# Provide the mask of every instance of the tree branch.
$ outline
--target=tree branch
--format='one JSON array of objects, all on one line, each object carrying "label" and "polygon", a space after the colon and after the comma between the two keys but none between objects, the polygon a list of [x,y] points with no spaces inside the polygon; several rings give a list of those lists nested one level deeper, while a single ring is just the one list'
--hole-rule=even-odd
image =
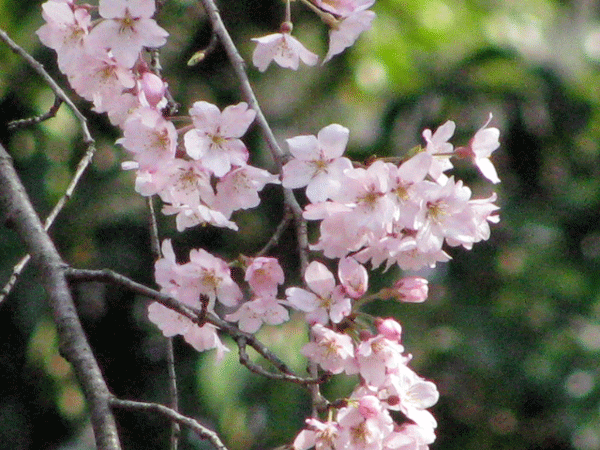
[{"label": "tree branch", "polygon": [[201,425],[195,420],[179,413],[176,411],[163,405],[155,403],[150,403],[117,399],[119,398],[112,397],[109,402],[112,406],[135,411],[149,411],[158,413],[165,416],[174,422],[187,427],[194,431],[200,438],[210,441],[217,450],[228,450],[215,432]]},{"label": "tree branch", "polygon": [[[50,87],[56,96],[55,105],[58,110],[58,100],[66,103],[73,112],[79,121],[82,132],[87,148],[86,152],[80,161],[76,169],[75,173],[64,194],[54,207],[44,222],[44,228],[47,232],[52,225],[55,219],[72,195],[84,172],[91,162],[95,152],[95,142],[87,126],[87,120],[72,101],[62,89],[46,71],[42,65],[11,39],[4,30],[0,29],[0,40],[4,41],[11,49],[15,53],[22,57],[44,80]],[[0,293],[0,304],[6,296],[7,297],[15,284],[20,274],[30,260],[30,255],[25,255],[14,267],[11,276]]]},{"label": "tree branch", "polygon": [[49,303],[52,310],[60,341],[59,346],[61,354],[71,363],[88,403],[97,446],[100,450],[119,450],[120,446],[115,423],[108,401],[110,395],[104,379],[82,329],[65,277],[65,265],[41,223],[30,202],[25,190],[14,169],[11,157],[0,143],[0,215],[5,218],[5,223],[13,227],[26,245],[38,270],[47,294]]},{"label": "tree branch", "polygon": [[323,383],[328,377],[303,378],[295,375],[292,370],[252,334],[241,331],[234,325],[221,319],[213,314],[206,314],[201,310],[185,305],[174,298],[138,283],[122,275],[107,269],[99,270],[90,270],[67,268],[64,272],[70,281],[85,281],[108,282],[122,286],[132,291],[155,300],[164,306],[184,316],[198,324],[208,322],[216,326],[235,340],[241,351],[240,356],[240,361],[248,359],[243,349],[248,344],[282,373],[274,374],[266,371],[248,367],[251,370],[273,379],[283,380],[304,385],[311,385]]}]

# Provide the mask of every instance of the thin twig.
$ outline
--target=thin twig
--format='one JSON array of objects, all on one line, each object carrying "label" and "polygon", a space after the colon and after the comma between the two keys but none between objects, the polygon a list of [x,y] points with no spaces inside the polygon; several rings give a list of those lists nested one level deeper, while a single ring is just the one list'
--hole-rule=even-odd
[{"label": "thin twig", "polygon": [[[172,337],[166,337],[165,340],[169,385],[169,396],[170,400],[169,404],[174,411],[178,411],[179,409],[177,382],[175,367],[175,360],[173,342]],[[160,248],[158,226],[154,206],[153,198],[151,195],[147,200],[149,212],[149,224],[151,243],[151,250],[155,261],[160,258]],[[174,421],[171,424],[170,450],[177,450],[180,433],[180,427],[178,423]]]},{"label": "thin twig", "polygon": [[[179,411],[178,393],[177,386],[177,381],[175,367],[175,362],[173,340],[171,336],[166,339],[167,364],[168,370],[169,386],[170,406],[173,411]],[[180,433],[180,427],[178,422],[171,422],[170,450],[177,450]]]},{"label": "thin twig", "polygon": [[197,421],[161,404],[124,400],[112,397],[110,401],[111,406],[136,411],[146,411],[155,412],[163,415],[175,422],[181,425],[189,428],[197,434],[201,439],[208,440],[217,450],[227,450],[227,448],[223,443],[215,432],[199,424]]},{"label": "thin twig", "polygon": [[290,207],[286,205],[283,217],[267,244],[256,254],[256,258],[264,255],[279,242],[279,240],[287,228],[290,222],[294,216]]},{"label": "thin twig", "polygon": [[63,90],[46,71],[41,63],[36,60],[10,38],[4,30],[0,28],[0,39],[6,43],[12,51],[22,57],[44,80],[48,84],[52,90],[62,101],[66,103],[73,112],[80,123],[83,134],[84,142],[89,145],[94,143],[94,140],[91,135],[87,126],[87,119],[79,110]]},{"label": "thin twig", "polygon": [[310,378],[297,377],[293,372],[284,362],[253,335],[242,331],[234,325],[210,313],[206,314],[206,317],[202,318],[203,313],[201,309],[191,307],[168,295],[164,294],[132,280],[122,275],[108,269],[96,270],[66,268],[65,273],[70,282],[92,281],[107,282],[121,286],[139,294],[152,299],[198,324],[202,325],[207,322],[213,324],[234,339],[238,345],[242,344],[250,346],[273,365],[282,374],[274,374],[277,378],[270,376],[271,378],[284,380],[303,385],[321,384],[324,380],[322,377]]},{"label": "thin twig", "polygon": [[26,119],[21,119],[12,121],[7,124],[7,127],[9,131],[19,128],[23,128],[31,126],[42,122],[51,118],[55,117],[60,107],[63,102],[61,98],[56,95],[54,102],[50,109],[44,114]]},{"label": "thin twig", "polygon": [[[54,80],[46,71],[43,66],[18,45],[13,41],[9,37],[4,30],[0,29],[0,39],[10,47],[12,51],[24,58],[27,63],[39,74],[50,87],[57,97],[69,106],[79,121],[83,136],[83,140],[87,146],[87,150],[77,166],[75,173],[64,194],[54,207],[44,222],[44,230],[48,231],[52,225],[55,219],[72,195],[83,174],[91,162],[95,152],[94,140],[89,131],[87,124],[87,120],[71,100]],[[9,279],[0,293],[0,304],[7,297],[16,283],[19,276],[30,260],[30,255],[25,255],[15,266]]]}]

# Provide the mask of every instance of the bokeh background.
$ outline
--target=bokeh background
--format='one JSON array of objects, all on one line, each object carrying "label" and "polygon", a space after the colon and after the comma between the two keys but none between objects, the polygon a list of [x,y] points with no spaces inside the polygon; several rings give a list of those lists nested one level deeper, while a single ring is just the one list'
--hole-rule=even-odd
[{"label": "bokeh background", "polygon": [[[432,294],[424,305],[374,302],[367,312],[394,316],[403,323],[405,344],[419,373],[437,383],[442,397],[433,410],[440,424],[434,449],[600,450],[600,6],[598,1],[377,0],[375,25],[353,47],[321,68],[301,67],[296,73],[272,66],[263,75],[250,66],[248,71],[259,100],[279,140],[301,134],[314,134],[331,122],[350,127],[349,154],[355,158],[399,155],[422,142],[421,131],[454,119],[458,126],[453,143],[462,146],[492,113],[503,145],[493,158],[503,183],[498,188],[501,222],[493,227],[492,238],[469,251],[451,249],[452,261],[428,272]],[[58,354],[56,334],[34,271],[26,270],[11,295],[0,306],[0,449],[88,449],[93,447],[83,399],[70,368]],[[119,170],[127,155],[113,142],[120,136],[105,118],[89,111],[88,103],[77,100],[88,116],[99,151],[79,187],[51,232],[65,260],[77,268],[110,268],[152,286],[152,267],[146,203],[134,192],[132,174]],[[231,450],[268,449],[291,441],[310,410],[306,391],[295,386],[261,379],[238,365],[235,349],[220,365],[175,339],[181,410],[218,431]],[[0,43],[0,142],[8,149],[40,215],[44,216],[61,196],[84,150],[77,122],[64,105],[55,118],[37,126],[8,132],[6,122],[46,112],[54,100],[51,92],[25,63]],[[74,287],[82,320],[113,393],[123,398],[168,402],[164,339],[145,317],[147,300],[107,285],[88,283]],[[157,20],[172,34],[162,53],[164,73],[183,112],[199,99],[225,106],[240,101],[237,82],[220,47],[195,68],[185,62],[209,42],[211,31],[200,5],[191,0],[167,0]],[[202,247],[227,257],[254,253],[266,242],[281,216],[281,192],[276,188],[266,188],[262,207],[236,216],[241,233],[202,228],[175,233],[172,217],[160,218],[160,236],[173,238],[176,250],[184,261],[190,248]],[[277,30],[285,8],[280,1],[229,0],[221,4],[224,19],[247,62],[254,48],[249,39]],[[65,78],[57,72],[53,52],[41,46],[34,32],[43,24],[39,2],[0,0],[0,26],[37,59],[66,87]],[[124,449],[167,449],[168,425],[156,415],[118,412]],[[284,327],[265,327],[259,335],[297,371],[303,371],[306,363],[293,352],[305,343],[305,325],[296,318]],[[311,11],[293,2],[294,35],[320,56],[326,53],[327,29]],[[15,234],[3,226],[0,230],[0,284],[4,284],[24,250]],[[283,259],[289,281],[297,280],[293,233],[288,233],[272,254]],[[255,164],[274,169],[256,127],[246,137]],[[470,184],[477,196],[487,196],[493,188],[468,167],[457,167],[456,174]],[[330,398],[349,393],[355,380],[338,377],[323,388]],[[209,445],[184,431],[180,449],[209,449]],[[373,289],[395,280],[401,273],[373,274]]]}]

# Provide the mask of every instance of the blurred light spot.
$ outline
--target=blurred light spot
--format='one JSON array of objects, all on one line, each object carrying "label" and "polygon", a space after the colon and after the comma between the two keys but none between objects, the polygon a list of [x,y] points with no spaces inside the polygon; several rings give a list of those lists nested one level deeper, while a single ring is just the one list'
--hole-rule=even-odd
[{"label": "blurred light spot", "polygon": [[519,248],[507,249],[500,253],[498,257],[498,268],[500,272],[506,275],[518,275],[525,269],[527,253],[525,249]]},{"label": "blurred light spot", "polygon": [[600,60],[600,30],[596,30],[587,34],[584,40],[583,45],[584,49],[584,53],[589,57],[596,60]]},{"label": "blurred light spot", "polygon": [[489,37],[499,45],[511,45],[530,58],[539,60],[544,58],[549,52],[540,26],[541,20],[537,15],[525,13],[523,14],[509,16],[505,15],[493,15],[489,17],[486,26],[486,30]]},{"label": "blurred light spot", "polygon": [[434,341],[433,345],[438,349],[442,351],[448,351],[455,347],[459,344],[461,340],[461,336],[454,328],[447,326],[441,326],[432,331],[432,336]]},{"label": "blurred light spot", "polygon": [[600,232],[595,232],[586,235],[581,241],[580,246],[581,251],[584,256],[589,259],[596,259],[600,257]]},{"label": "blurred light spot", "polygon": [[556,315],[554,309],[550,303],[546,301],[540,300],[532,303],[526,313],[529,320],[531,324],[534,328],[541,328],[545,325],[554,320]]},{"label": "blurred light spot", "polygon": [[57,336],[55,327],[49,320],[43,319],[38,324],[28,344],[28,360],[36,362],[46,366],[48,362],[57,351]]},{"label": "blurred light spot", "polygon": [[58,402],[58,407],[63,416],[70,419],[80,416],[84,412],[85,404],[84,398],[81,391],[78,386],[69,383],[63,387],[59,395]]},{"label": "blurred light spot", "polygon": [[420,12],[420,20],[424,27],[433,31],[444,31],[450,28],[454,22],[454,14],[450,7],[445,3],[441,1],[429,1],[423,3],[423,8]]},{"label": "blurred light spot", "polygon": [[585,371],[577,370],[569,375],[565,383],[565,388],[569,396],[575,398],[581,398],[587,396],[591,392],[594,387],[594,377],[590,373]]},{"label": "blurred light spot", "polygon": [[26,159],[32,157],[37,150],[36,145],[36,140],[34,134],[29,130],[21,130],[16,132],[11,138],[10,143],[10,154],[17,160]]},{"label": "blurred light spot", "polygon": [[94,158],[92,162],[94,168],[101,172],[110,170],[115,168],[119,162],[114,147],[109,145],[103,145],[98,147],[95,153]]},{"label": "blurred light spot", "polygon": [[585,323],[578,332],[577,338],[586,350],[592,351],[596,351],[600,350],[600,325],[593,323]]},{"label": "blurred light spot", "polygon": [[64,378],[70,373],[71,369],[71,365],[63,358],[58,354],[54,354],[50,359],[47,369],[49,374],[57,378]]},{"label": "blurred light spot", "polygon": [[552,374],[553,366],[553,362],[547,358],[537,355],[528,358],[523,364],[525,372],[530,377],[543,381],[549,378]]},{"label": "blurred light spot", "polygon": [[600,438],[596,429],[590,426],[584,428],[575,432],[572,437],[572,444],[576,449],[581,450],[597,450],[600,446]]},{"label": "blurred light spot", "polygon": [[373,93],[384,90],[386,88],[388,81],[388,76],[386,66],[379,61],[369,58],[365,58],[361,60],[355,73],[356,81],[361,89],[368,92]]},{"label": "blurred light spot", "polygon": [[514,415],[510,410],[506,409],[502,409],[494,413],[490,418],[489,423],[491,428],[494,433],[504,435],[509,434],[514,432],[518,424],[518,422]]},{"label": "blurred light spot", "polygon": [[66,165],[62,164],[54,164],[51,169],[45,175],[44,185],[49,195],[54,196],[61,196],[65,191],[71,178],[71,174]]}]

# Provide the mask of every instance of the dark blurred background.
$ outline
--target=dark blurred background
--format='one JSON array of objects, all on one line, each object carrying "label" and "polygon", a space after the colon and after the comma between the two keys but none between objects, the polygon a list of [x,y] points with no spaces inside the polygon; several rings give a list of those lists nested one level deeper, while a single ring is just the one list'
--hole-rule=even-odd
[{"label": "dark blurred background", "polygon": [[[503,183],[498,187],[501,222],[493,227],[491,239],[469,250],[451,249],[452,261],[428,273],[432,293],[425,305],[371,304],[368,312],[397,317],[404,326],[405,345],[419,373],[437,383],[442,397],[433,410],[439,424],[435,449],[600,450],[600,5],[596,1],[377,0],[375,25],[353,47],[322,67],[301,67],[296,73],[272,66],[263,74],[248,67],[259,100],[280,142],[299,134],[314,134],[331,122],[350,127],[349,155],[358,159],[401,154],[420,143],[423,128],[435,128],[451,118],[458,124],[453,144],[464,145],[492,112],[503,143],[493,158]],[[55,329],[34,272],[26,269],[11,295],[0,305],[0,449],[89,449],[93,447],[83,399],[70,368],[58,354]],[[145,284],[153,285],[146,201],[134,192],[132,174],[119,170],[127,155],[113,142],[120,136],[105,118],[89,111],[88,103],[77,101],[88,116],[98,150],[91,166],[51,232],[65,260],[77,268],[110,268]],[[238,365],[235,349],[219,366],[210,352],[202,356],[176,338],[175,345],[182,411],[218,431],[231,450],[272,448],[291,441],[309,411],[308,395],[296,386],[264,380]],[[7,132],[6,122],[43,113],[52,105],[53,95],[40,78],[5,46],[0,44],[0,142],[8,149],[40,215],[44,218],[63,192],[85,149],[74,117],[64,105],[56,118],[30,128]],[[83,323],[112,391],[122,398],[168,402],[165,340],[145,316],[146,300],[110,286],[87,282],[74,288]],[[168,0],[157,19],[172,34],[161,55],[165,76],[184,113],[194,101],[205,100],[224,106],[241,101],[237,83],[220,47],[197,67],[187,67],[187,60],[210,41],[210,28],[199,5],[190,0]],[[189,249],[200,247],[227,257],[253,253],[265,244],[281,216],[281,190],[267,187],[262,207],[236,216],[241,233],[201,228],[175,233],[172,217],[160,217],[160,236],[173,238],[177,253],[185,260]],[[222,4],[224,18],[245,60],[250,61],[253,48],[250,38],[277,31],[285,6],[279,1],[230,0]],[[0,1],[0,25],[65,86],[65,78],[57,72],[54,53],[42,47],[34,33],[43,23],[38,1]],[[117,412],[125,449],[167,449],[168,424],[156,415]],[[284,327],[265,327],[260,337],[300,372],[306,364],[294,351],[305,343],[305,325],[296,318]],[[327,29],[313,14],[296,1],[292,6],[295,36],[320,56],[326,53]],[[24,250],[15,233],[0,227],[0,282],[3,286]],[[271,254],[283,258],[289,280],[295,280],[294,237],[290,232]],[[255,126],[246,137],[255,164],[274,169]],[[459,167],[456,172],[481,197],[493,189],[470,168]],[[348,393],[355,382],[338,377],[324,388],[330,398]],[[212,447],[184,431],[180,449],[207,449]],[[401,273],[373,274],[372,286],[390,283]]]}]

